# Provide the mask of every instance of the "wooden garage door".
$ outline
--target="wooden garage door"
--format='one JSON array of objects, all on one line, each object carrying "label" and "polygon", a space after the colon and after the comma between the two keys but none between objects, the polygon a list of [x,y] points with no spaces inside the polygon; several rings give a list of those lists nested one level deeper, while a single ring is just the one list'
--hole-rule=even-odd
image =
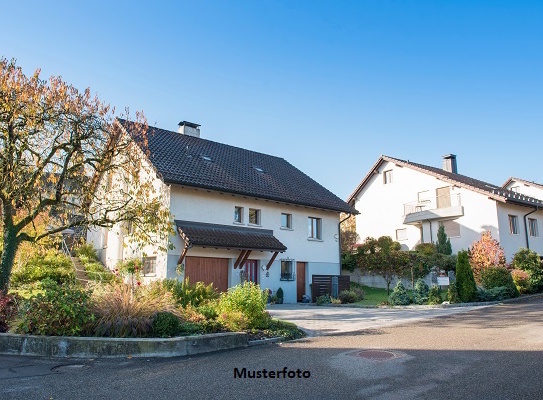
[{"label": "wooden garage door", "polygon": [[227,291],[228,287],[228,266],[229,260],[222,258],[196,257],[186,257],[185,266],[185,277],[188,277],[190,283],[194,284],[197,282],[203,282],[207,284],[213,283],[214,287],[221,292]]}]

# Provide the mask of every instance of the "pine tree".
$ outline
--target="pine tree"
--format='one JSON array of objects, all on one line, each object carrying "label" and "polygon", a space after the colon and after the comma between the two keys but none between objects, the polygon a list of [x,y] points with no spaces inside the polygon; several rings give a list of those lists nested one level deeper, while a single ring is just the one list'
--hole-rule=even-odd
[{"label": "pine tree", "polygon": [[456,277],[456,283],[458,294],[458,296],[462,302],[468,302],[475,301],[477,296],[477,291],[472,269],[469,263],[469,257],[467,251],[460,251],[457,258]]},{"label": "pine tree", "polygon": [[450,241],[450,240],[445,232],[444,225],[440,224],[437,235],[438,240],[436,245],[437,253],[443,254],[446,255],[451,255],[452,253],[452,247]]}]

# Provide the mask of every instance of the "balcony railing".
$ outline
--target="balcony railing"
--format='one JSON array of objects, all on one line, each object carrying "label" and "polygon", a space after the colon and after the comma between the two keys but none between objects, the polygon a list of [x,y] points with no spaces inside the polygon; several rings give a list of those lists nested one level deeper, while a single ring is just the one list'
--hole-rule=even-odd
[{"label": "balcony railing", "polygon": [[451,195],[435,196],[434,198],[424,199],[407,203],[404,204],[404,216],[414,213],[419,212],[445,208],[461,206],[461,198],[460,193],[456,193]]}]

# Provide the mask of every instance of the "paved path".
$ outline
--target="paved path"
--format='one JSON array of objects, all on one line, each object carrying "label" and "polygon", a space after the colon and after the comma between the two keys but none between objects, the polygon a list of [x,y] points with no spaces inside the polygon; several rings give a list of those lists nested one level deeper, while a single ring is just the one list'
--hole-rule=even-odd
[{"label": "paved path", "polygon": [[375,329],[419,321],[424,319],[463,313],[484,307],[480,306],[453,307],[447,308],[439,307],[417,306],[402,308],[362,308],[340,307],[323,307],[295,304],[271,305],[268,310],[273,317],[294,323],[302,329],[310,336],[334,335],[352,333],[367,329]]}]

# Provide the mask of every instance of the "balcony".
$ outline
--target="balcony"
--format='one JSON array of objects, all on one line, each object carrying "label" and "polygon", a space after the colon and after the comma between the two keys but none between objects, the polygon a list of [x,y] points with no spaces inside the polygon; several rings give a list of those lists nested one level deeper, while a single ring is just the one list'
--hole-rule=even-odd
[{"label": "balcony", "polygon": [[449,194],[411,202],[404,204],[404,224],[416,224],[428,220],[436,220],[453,218],[457,218],[464,215],[464,210],[461,201],[460,193],[450,195]]}]

